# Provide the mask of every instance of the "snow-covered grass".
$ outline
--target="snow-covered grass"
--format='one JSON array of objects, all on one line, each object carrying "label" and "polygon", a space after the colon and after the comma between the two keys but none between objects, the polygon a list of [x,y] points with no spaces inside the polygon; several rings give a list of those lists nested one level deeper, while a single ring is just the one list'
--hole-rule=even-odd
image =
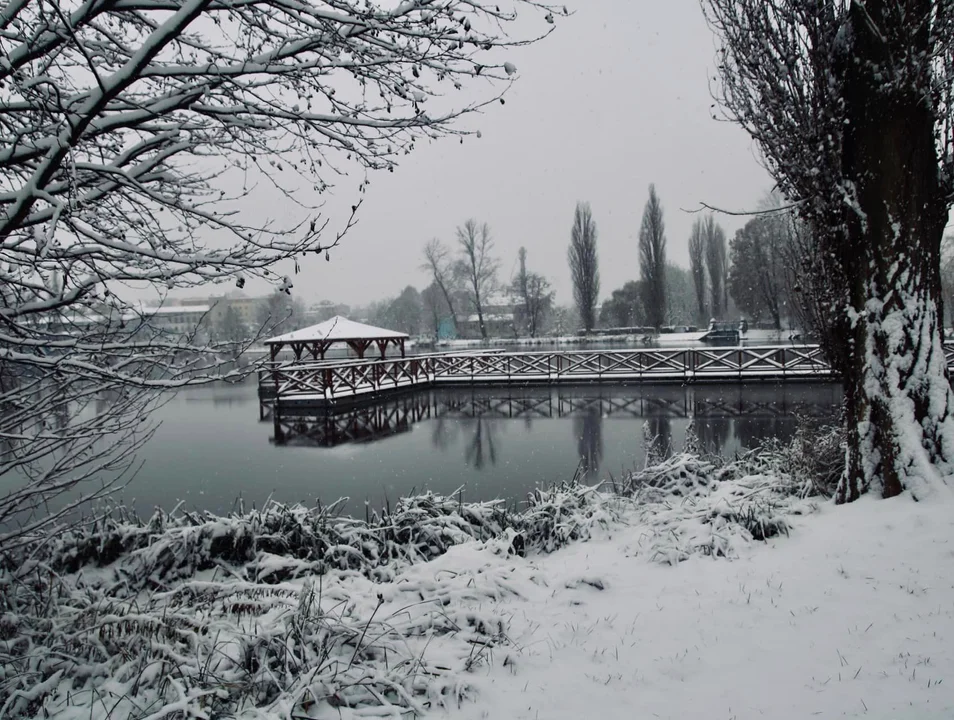
[{"label": "snow-covered grass", "polygon": [[323,509],[275,506],[231,517],[158,516],[145,524],[124,522],[66,535],[35,550],[32,560],[2,567],[0,597],[0,717],[122,718],[249,717],[277,718],[454,717],[466,718],[693,717],[954,717],[954,550],[950,520],[954,502],[864,501],[836,509],[803,474],[815,464],[792,460],[805,454],[793,445],[724,462],[685,452],[599,489],[572,483],[536,492],[520,513],[494,503],[473,504],[427,494],[360,521]]},{"label": "snow-covered grass", "polygon": [[507,632],[511,645],[474,673],[470,685],[479,699],[453,716],[467,720],[489,718],[567,720],[582,718],[851,718],[938,720],[954,717],[954,506],[948,501],[917,503],[906,496],[886,502],[869,496],[850,506],[823,505],[814,515],[789,518],[790,535],[737,547],[732,562],[696,555],[672,568],[653,564],[644,549],[647,530],[637,518],[615,532],[541,558],[490,558],[474,546],[457,547],[429,565],[428,572],[483,564],[484,574],[510,569],[515,594],[485,606],[509,618]]}]

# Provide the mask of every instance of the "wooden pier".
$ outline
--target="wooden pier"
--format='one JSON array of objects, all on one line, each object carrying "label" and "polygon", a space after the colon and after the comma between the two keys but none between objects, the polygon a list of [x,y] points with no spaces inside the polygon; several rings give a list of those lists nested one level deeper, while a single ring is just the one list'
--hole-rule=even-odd
[{"label": "wooden pier", "polygon": [[[302,405],[310,407],[337,406],[372,400],[396,390],[427,387],[586,383],[679,383],[814,380],[836,379],[817,345],[790,345],[785,346],[733,347],[652,348],[619,350],[578,350],[515,352],[494,350],[440,354],[378,360],[357,359],[283,364],[271,363],[259,373],[259,395],[263,402],[287,406]],[[954,361],[953,345],[944,347],[949,365]]]}]

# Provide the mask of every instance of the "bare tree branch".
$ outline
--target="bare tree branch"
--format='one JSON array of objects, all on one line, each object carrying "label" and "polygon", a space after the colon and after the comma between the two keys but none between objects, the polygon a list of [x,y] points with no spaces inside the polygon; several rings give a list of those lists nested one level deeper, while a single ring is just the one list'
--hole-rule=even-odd
[{"label": "bare tree branch", "polygon": [[[223,343],[205,317],[184,335],[164,332],[153,311],[129,300],[128,287],[153,287],[157,305],[173,290],[260,278],[287,295],[303,254],[328,255],[355,222],[360,202],[332,229],[318,209],[335,176],[355,170],[390,170],[422,140],[469,133],[454,121],[499,99],[514,78],[506,50],[538,40],[551,30],[554,10],[534,0],[373,3],[356,0],[12,0],[0,9],[0,448],[0,476],[22,482],[0,500],[0,551],[41,530],[86,500],[102,497],[133,470],[133,454],[155,427],[145,419],[166,390],[244,375],[234,367],[237,354],[260,336],[232,318]],[[244,208],[262,184],[294,204],[297,217],[253,219]],[[511,37],[520,9],[540,14],[539,32]],[[455,95],[466,84],[477,91],[475,102],[462,101]]]}]

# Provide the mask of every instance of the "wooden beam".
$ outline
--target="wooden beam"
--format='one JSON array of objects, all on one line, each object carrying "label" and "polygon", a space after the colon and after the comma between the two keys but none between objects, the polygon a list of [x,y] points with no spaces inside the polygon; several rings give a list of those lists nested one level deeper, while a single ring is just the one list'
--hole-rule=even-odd
[{"label": "wooden beam", "polygon": [[324,359],[326,351],[332,343],[326,340],[316,340],[307,342],[307,347],[314,360]]},{"label": "wooden beam", "polygon": [[364,353],[370,345],[372,341],[368,340],[360,340],[356,339],[354,340],[348,340],[347,343],[357,354],[360,359],[364,359]]}]

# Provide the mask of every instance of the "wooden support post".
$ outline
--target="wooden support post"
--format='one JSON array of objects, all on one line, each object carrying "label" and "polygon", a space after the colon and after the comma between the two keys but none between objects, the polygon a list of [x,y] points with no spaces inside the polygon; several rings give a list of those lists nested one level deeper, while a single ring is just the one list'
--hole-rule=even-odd
[{"label": "wooden support post", "polygon": [[405,350],[405,338],[400,338],[398,341],[400,346],[400,350],[401,356],[402,358],[406,357]]},{"label": "wooden support post", "polygon": [[279,382],[277,368],[277,355],[281,348],[280,342],[275,344],[270,345],[270,368],[274,385],[275,393],[274,400],[275,408],[273,408],[273,412],[277,407],[279,399]]}]

